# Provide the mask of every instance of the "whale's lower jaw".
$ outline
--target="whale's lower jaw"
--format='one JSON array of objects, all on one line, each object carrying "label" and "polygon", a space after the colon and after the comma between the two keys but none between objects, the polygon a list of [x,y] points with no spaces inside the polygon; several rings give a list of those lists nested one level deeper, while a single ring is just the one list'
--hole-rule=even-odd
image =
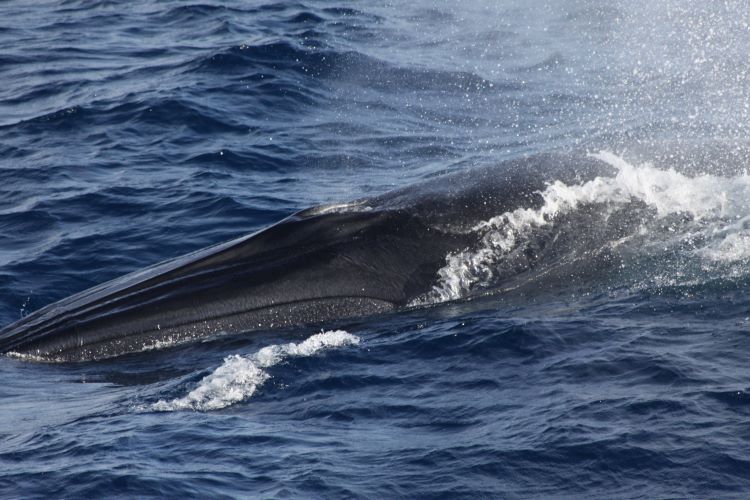
[{"label": "whale's lower jaw", "polygon": [[28,360],[55,363],[94,361],[120,356],[125,354],[143,352],[212,338],[225,335],[268,329],[323,323],[329,321],[385,313],[395,309],[394,304],[383,300],[366,297],[327,297],[286,303],[195,322],[170,326],[158,324],[148,326],[144,325],[144,329],[125,336],[104,339],[97,342],[77,342],[77,339],[90,338],[85,332],[71,331],[24,345],[20,348],[8,352],[7,356]]}]

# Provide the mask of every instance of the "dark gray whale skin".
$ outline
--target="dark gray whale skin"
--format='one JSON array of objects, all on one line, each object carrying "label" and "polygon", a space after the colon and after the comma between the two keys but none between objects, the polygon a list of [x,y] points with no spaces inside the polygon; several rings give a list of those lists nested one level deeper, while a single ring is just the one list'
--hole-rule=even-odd
[{"label": "dark gray whale skin", "polygon": [[348,204],[323,206],[300,211],[262,231],[161,263],[92,288],[45,307],[0,330],[0,352],[38,361],[72,362],[97,360],[223,334],[244,333],[260,329],[309,324],[375,314],[406,308],[411,301],[430,290],[448,254],[468,247],[477,238],[469,229],[481,221],[514,209],[540,206],[540,192],[550,182],[580,183],[600,175],[611,175],[613,169],[598,160],[585,156],[542,155],[440,176],[426,182]]}]

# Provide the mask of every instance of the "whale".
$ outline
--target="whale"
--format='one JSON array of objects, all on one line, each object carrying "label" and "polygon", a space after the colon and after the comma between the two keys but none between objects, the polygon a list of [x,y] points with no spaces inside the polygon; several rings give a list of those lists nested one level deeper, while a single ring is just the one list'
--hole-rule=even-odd
[{"label": "whale", "polygon": [[36,361],[59,362],[93,361],[225,335],[248,335],[261,330],[308,325],[391,313],[409,308],[435,284],[438,270],[446,264],[446,256],[475,244],[476,234],[470,229],[485,219],[516,209],[538,207],[543,201],[540,192],[551,182],[579,183],[613,173],[610,165],[587,155],[540,154],[482,167],[475,167],[441,175],[382,194],[345,203],[322,205],[298,211],[263,230],[146,268],[99,285],[43,307],[0,330],[0,353]]}]

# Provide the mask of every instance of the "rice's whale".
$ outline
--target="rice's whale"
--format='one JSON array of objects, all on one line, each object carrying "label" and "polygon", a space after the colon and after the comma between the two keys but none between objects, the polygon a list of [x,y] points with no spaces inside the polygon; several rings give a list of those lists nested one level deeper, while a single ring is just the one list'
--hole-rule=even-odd
[{"label": "rice's whale", "polygon": [[610,167],[591,157],[543,155],[433,178],[427,182],[347,204],[322,206],[300,211],[260,232],[192,253],[114,280],[53,303],[0,330],[0,351],[44,361],[83,361],[101,359],[220,334],[322,322],[401,309],[430,289],[448,254],[469,246],[474,237],[469,229],[480,221],[519,207],[534,207],[541,203],[539,192],[551,181],[579,182],[612,172]]}]

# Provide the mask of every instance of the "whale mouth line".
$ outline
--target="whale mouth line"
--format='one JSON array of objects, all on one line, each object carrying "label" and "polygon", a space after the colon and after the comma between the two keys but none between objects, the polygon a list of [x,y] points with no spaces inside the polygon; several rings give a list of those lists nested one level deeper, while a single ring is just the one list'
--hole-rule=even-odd
[{"label": "whale mouth line", "polygon": [[[293,300],[244,310],[228,314],[218,314],[204,318],[198,322],[189,320],[166,325],[150,322],[150,326],[122,338],[115,332],[95,340],[89,337],[85,344],[80,342],[82,332],[78,331],[71,336],[60,340],[40,338],[25,349],[12,349],[5,353],[8,357],[25,360],[56,363],[94,361],[118,356],[123,349],[133,354],[166,348],[200,340],[207,341],[226,336],[271,329],[296,327],[355,317],[359,318],[393,311],[398,307],[394,302],[369,296],[331,295],[317,298]],[[302,321],[295,321],[291,318],[302,318]]]}]

